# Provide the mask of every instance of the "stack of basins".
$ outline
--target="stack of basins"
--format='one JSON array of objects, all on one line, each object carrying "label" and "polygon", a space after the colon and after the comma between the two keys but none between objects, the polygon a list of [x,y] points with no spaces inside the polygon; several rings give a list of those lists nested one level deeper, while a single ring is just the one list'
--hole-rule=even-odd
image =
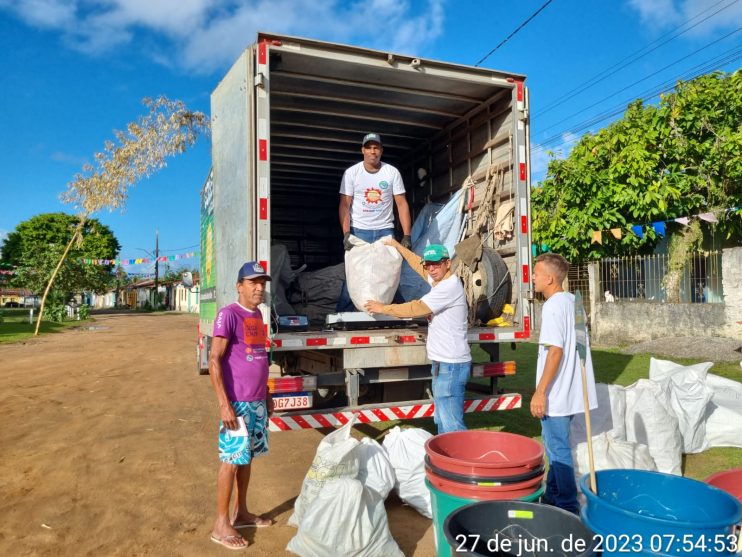
[{"label": "stack of basins", "polygon": [[542,445],[530,438],[510,433],[486,431],[461,431],[437,435],[426,442],[426,482],[431,494],[435,539],[438,557],[448,557],[452,552],[445,540],[443,525],[448,515],[455,510],[476,501],[509,500],[536,501],[543,492],[544,466],[544,451]]},{"label": "stack of basins", "polygon": [[737,550],[736,528],[742,517],[742,504],[732,495],[702,482],[679,476],[641,470],[613,469],[596,472],[597,494],[589,490],[589,475],[582,476],[580,487],[586,497],[587,503],[580,514],[584,524],[599,536],[604,557],[617,556],[629,553],[637,555],[682,555],[686,556],[731,555]]},{"label": "stack of basins", "polygon": [[704,480],[708,484],[723,490],[737,498],[742,503],[742,468],[737,468],[716,473]]}]

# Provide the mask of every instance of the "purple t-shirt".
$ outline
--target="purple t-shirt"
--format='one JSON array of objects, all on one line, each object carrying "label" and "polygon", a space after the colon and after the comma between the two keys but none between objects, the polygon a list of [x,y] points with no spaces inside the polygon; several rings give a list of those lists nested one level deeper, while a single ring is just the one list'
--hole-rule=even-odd
[{"label": "purple t-shirt", "polygon": [[252,312],[236,302],[221,309],[218,313],[215,321],[213,333],[214,337],[225,337],[228,341],[228,346],[221,361],[223,380],[226,393],[230,401],[254,402],[265,399],[269,365],[266,350],[266,339],[262,314],[258,308]]}]

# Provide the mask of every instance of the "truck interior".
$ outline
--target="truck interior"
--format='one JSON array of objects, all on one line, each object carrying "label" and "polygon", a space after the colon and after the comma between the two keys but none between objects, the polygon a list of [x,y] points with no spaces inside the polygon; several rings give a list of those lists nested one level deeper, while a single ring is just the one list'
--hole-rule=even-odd
[{"label": "truck interior", "polygon": [[[525,79],[521,76],[357,49],[340,50],[329,57],[305,44],[293,49],[289,40],[281,37],[279,46],[269,49],[270,95],[270,146],[271,228],[272,244],[285,246],[293,269],[303,266],[310,273],[342,263],[344,254],[338,217],[339,189],[344,169],[362,160],[361,140],[368,131],[381,134],[383,142],[383,161],[396,166],[402,174],[413,221],[427,202],[444,203],[463,187],[468,187],[465,210],[473,220],[478,211],[493,211],[516,200],[516,181],[513,176],[514,82]],[[482,243],[498,254],[513,277],[517,241],[506,229],[512,227],[512,212],[504,234],[487,233]],[[493,185],[494,192],[488,196],[488,184]],[[295,292],[292,303],[300,305]]]}]

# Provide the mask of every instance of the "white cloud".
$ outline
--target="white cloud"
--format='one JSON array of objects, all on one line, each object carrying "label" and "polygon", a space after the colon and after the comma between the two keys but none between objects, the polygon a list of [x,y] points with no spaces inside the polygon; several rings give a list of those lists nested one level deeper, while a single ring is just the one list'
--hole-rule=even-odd
[{"label": "white cloud", "polygon": [[50,157],[53,161],[78,167],[82,170],[82,167],[90,161],[86,158],[71,154],[60,151],[55,151],[50,154]]},{"label": "white cloud", "polygon": [[[258,30],[342,42],[346,42],[395,52],[420,53],[443,32],[445,0],[355,0],[351,2],[336,0],[235,0],[228,2],[208,0],[0,0],[0,9],[10,10],[30,25],[59,32],[70,47],[92,55],[102,55],[114,49],[134,45],[147,49],[147,53],[156,63],[179,66],[187,70],[210,72],[230,64],[248,44],[253,42]],[[155,47],[152,41],[136,41],[143,33],[150,33],[161,41]]]},{"label": "white cloud", "polygon": [[628,5],[639,13],[640,19],[642,24],[653,29],[662,30],[682,26],[682,30],[693,26],[685,36],[690,37],[708,36],[720,30],[728,30],[740,27],[742,23],[742,3],[731,0],[721,2],[717,0],[627,0]]},{"label": "white cloud", "polygon": [[548,168],[548,163],[554,158],[558,158],[563,159],[568,157],[573,147],[578,143],[582,136],[568,131],[562,134],[561,140],[557,145],[548,147],[535,143],[531,147],[531,174],[532,182],[536,183],[544,179]]}]

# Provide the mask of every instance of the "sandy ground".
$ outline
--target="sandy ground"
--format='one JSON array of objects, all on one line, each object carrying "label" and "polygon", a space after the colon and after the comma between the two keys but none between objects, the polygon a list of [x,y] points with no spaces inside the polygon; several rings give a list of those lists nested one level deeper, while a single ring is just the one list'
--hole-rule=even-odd
[{"label": "sandy ground", "polygon": [[[0,555],[156,555],[235,555],[208,540],[215,506],[216,436],[218,414],[208,378],[195,373],[196,316],[122,314],[97,317],[92,326],[0,347],[0,424]],[[249,510],[273,517],[278,523],[271,528],[244,530],[250,545],[246,555],[290,555],[284,549],[296,530],[286,523],[323,432],[307,430],[271,434],[269,455],[256,460],[248,496]],[[392,534],[407,557],[434,555],[432,523],[391,496],[386,505]]]}]

